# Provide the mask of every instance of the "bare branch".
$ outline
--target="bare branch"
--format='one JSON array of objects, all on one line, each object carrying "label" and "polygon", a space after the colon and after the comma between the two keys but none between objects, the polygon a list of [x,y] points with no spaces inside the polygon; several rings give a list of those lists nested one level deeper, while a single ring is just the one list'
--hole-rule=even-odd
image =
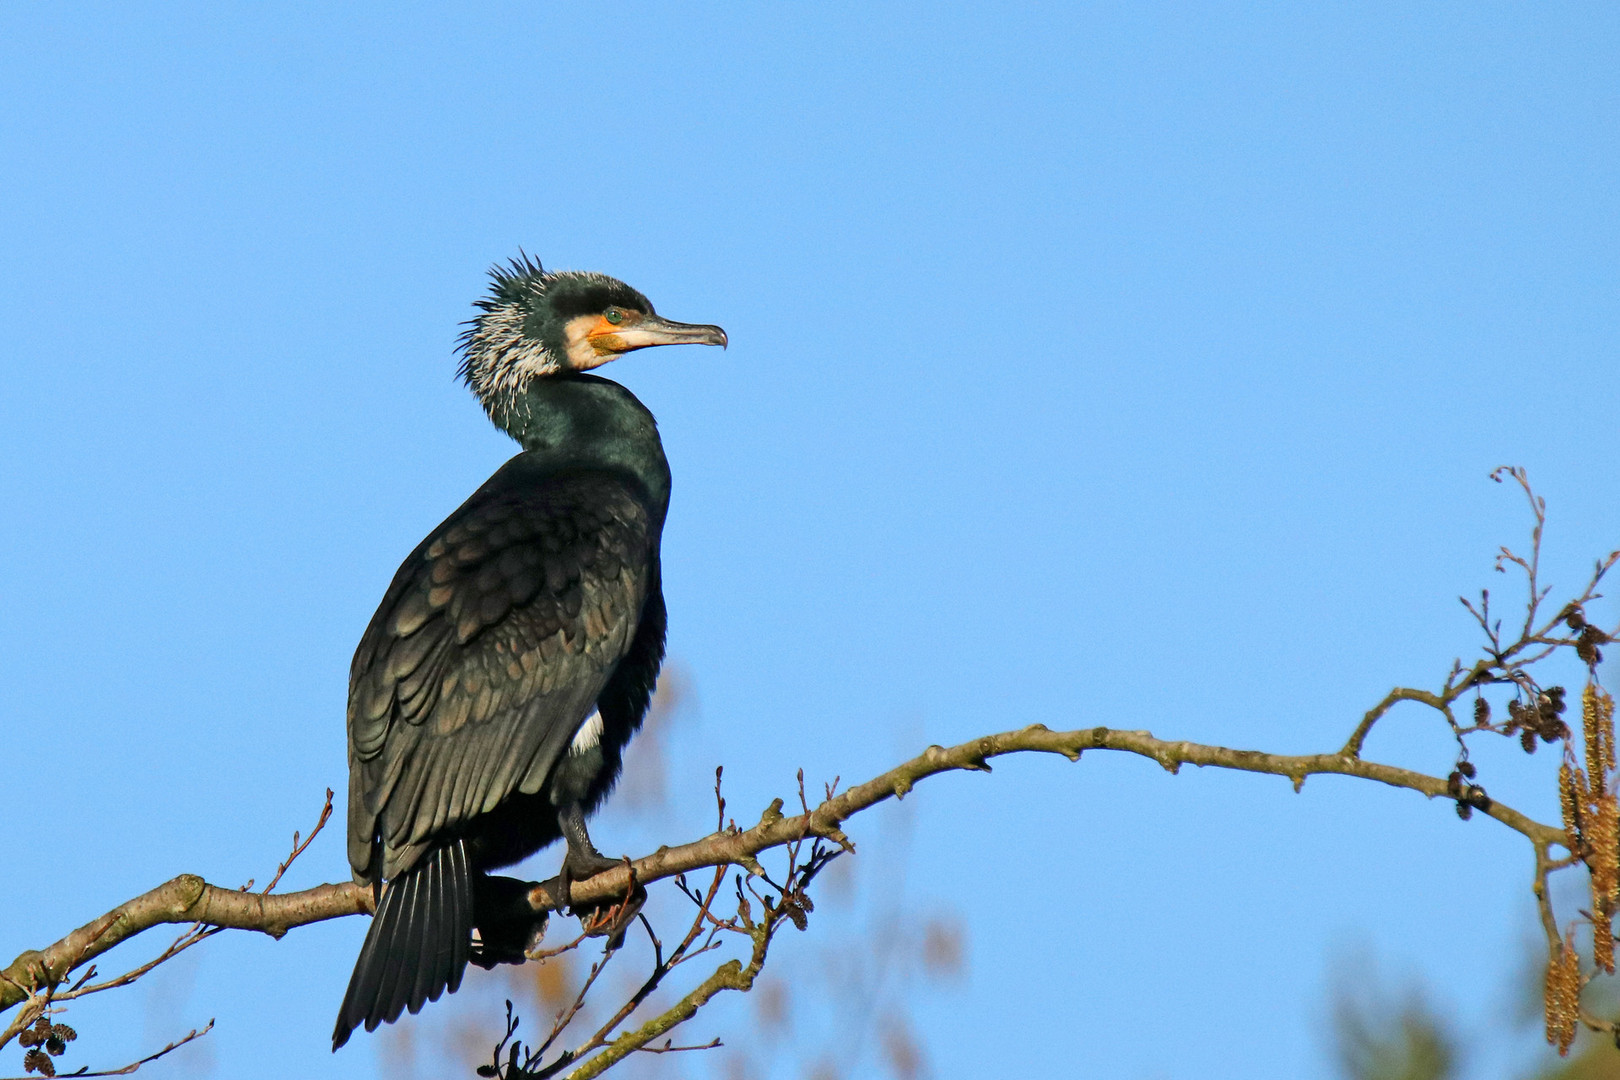
[{"label": "bare branch", "polygon": [[[988,760],[1008,753],[1052,753],[1076,762],[1087,749],[1117,751],[1149,758],[1174,774],[1183,764],[1279,775],[1301,787],[1308,776],[1322,774],[1353,776],[1411,790],[1432,798],[1448,796],[1445,779],[1344,754],[1280,755],[1181,741],[1160,740],[1146,731],[1126,731],[1101,727],[1058,732],[1039,724],[968,741],[951,748],[931,746],[919,756],[792,817],[782,816],[778,800],[753,828],[739,830],[733,825],[694,842],[665,849],[572,885],[572,904],[582,908],[622,899],[634,881],[643,885],[699,869],[737,865],[754,870],[760,853],[817,835],[854,850],[839,826],[852,816],[892,797],[904,797],[920,780],[951,771],[989,771]],[[26,999],[31,990],[61,983],[72,970],[134,935],[161,924],[185,923],[262,932],[278,938],[295,926],[374,911],[370,890],[348,881],[285,894],[267,895],[217,887],[187,873],[118,907],[42,950],[25,952],[0,973],[0,1008],[8,1008]],[[1498,801],[1483,812],[1536,843],[1568,845],[1562,829],[1540,823]],[[530,889],[530,904],[538,911],[558,908],[542,884]]]},{"label": "bare branch", "polygon": [[658,1054],[697,1051],[717,1048],[723,1045],[720,1039],[716,1037],[707,1043],[694,1045],[674,1046],[672,1040],[667,1040],[663,1046],[645,1046],[637,1048],[637,1052],[653,1054]]},{"label": "bare branch", "polygon": [[[1484,590],[1478,605],[1462,600],[1485,637],[1484,653],[1469,666],[1455,660],[1438,691],[1397,686],[1364,715],[1341,749],[1329,754],[1285,755],[1157,738],[1150,733],[1097,727],[1055,732],[1039,724],[925,752],[865,782],[841,791],[835,778],[817,805],[809,804],[802,769],[796,779],[800,814],[786,817],[780,797],[746,830],[728,816],[718,767],[715,776],[716,831],[696,841],[656,852],[572,885],[571,901],[584,929],[580,937],[535,959],[576,948],[587,936],[610,935],[610,944],[571,1006],[560,1011],[541,1047],[521,1055],[509,1006],[507,1032],[484,1074],[517,1078],[597,1075],[634,1052],[675,1052],[719,1045],[676,1046],[666,1035],[721,990],[751,988],[776,929],[786,920],[802,929],[813,906],[804,890],[818,871],[839,853],[855,849],[840,827],[849,818],[892,797],[903,798],[919,781],[947,771],[991,772],[990,758],[1016,753],[1048,753],[1077,762],[1086,751],[1107,750],[1149,758],[1174,775],[1185,764],[1283,776],[1299,791],[1309,775],[1334,774],[1375,781],[1448,801],[1465,820],[1477,810],[1527,837],[1535,852],[1533,887],[1552,966],[1571,989],[1548,1007],[1564,1049],[1578,1011],[1581,976],[1569,931],[1560,928],[1548,888],[1550,873],[1584,863],[1594,875],[1594,910],[1581,913],[1606,947],[1611,917],[1620,898],[1620,864],[1594,862],[1594,851],[1609,851],[1620,820],[1613,793],[1613,702],[1596,684],[1599,649],[1617,638],[1586,621],[1604,575],[1620,561],[1620,551],[1597,561],[1584,588],[1548,619],[1540,612],[1551,591],[1538,580],[1546,508],[1521,469],[1500,469],[1491,478],[1514,480],[1527,496],[1535,520],[1527,557],[1501,547],[1495,568],[1516,567],[1528,584],[1524,620],[1515,640],[1505,641]],[[31,1023],[48,1026],[54,1003],[129,984],[167,960],[223,929],[248,929],[279,937],[294,926],[374,910],[372,891],[347,881],[275,896],[272,890],[331,818],[332,790],[307,838],[294,833],[292,850],[262,892],[217,887],[185,874],[93,920],[44,950],[25,952],[0,973],[0,1011],[22,1005],[0,1034],[2,1047]],[[1483,732],[1519,737],[1527,754],[1539,741],[1564,745],[1564,827],[1541,823],[1487,796],[1469,759],[1467,737]],[[1374,726],[1402,701],[1420,704],[1440,713],[1457,742],[1456,769],[1446,778],[1362,759],[1365,743]],[[653,971],[623,1005],[581,1044],[544,1065],[540,1059],[574,1021],[632,918],[646,926],[655,954]],[[663,1013],[631,1031],[620,1031],[675,968],[716,948],[732,933],[751,938],[748,961],[730,960]],[[1586,770],[1577,767],[1561,686],[1540,687],[1530,667],[1567,647],[1587,664]],[[640,909],[645,886],[671,876],[697,909],[687,933],[669,957]],[[93,983],[96,957],[136,934],[165,923],[190,924],[157,958],[102,983]],[[747,871],[736,876],[737,915],[723,919],[711,909],[731,865]],[[1495,724],[1481,688],[1511,686],[1507,720]],[[560,906],[545,884],[527,883],[527,903],[538,914]],[[759,863],[761,854],[783,847],[789,872],[779,885]],[[684,874],[712,868],[713,880],[703,895],[687,886]],[[1471,690],[1475,696],[1471,722],[1459,724],[1453,706]],[[126,1074],[200,1035],[196,1033],[125,1069],[88,1075]],[[1595,1030],[1614,1031],[1615,1024],[1580,1014],[1579,1020]],[[1613,949],[1601,947],[1594,964],[1612,971]],[[1594,701],[1602,705],[1604,721],[1594,727]],[[82,968],[80,978],[65,992],[57,989]],[[1555,859],[1553,844],[1569,853]]]},{"label": "bare branch", "polygon": [[74,969],[131,937],[161,924],[198,923],[209,926],[259,931],[278,938],[294,927],[347,915],[372,912],[374,907],[370,891],[350,882],[322,885],[305,891],[270,896],[211,885],[196,875],[183,874],[103,915],[42,950],[25,952],[0,973],[0,1009],[8,1008],[26,999],[32,991],[62,982]]},{"label": "bare branch", "polygon": [[[70,1077],[76,1078],[103,1077],[134,1074],[142,1066],[157,1060],[185,1045],[208,1034],[214,1026],[215,1020],[211,1018],[202,1030],[193,1029],[185,1036],[168,1044],[158,1051],[120,1068],[100,1071],[76,1071],[59,1075],[65,1078]],[[3,1078],[5,1080],[40,1080],[37,1076]]]}]

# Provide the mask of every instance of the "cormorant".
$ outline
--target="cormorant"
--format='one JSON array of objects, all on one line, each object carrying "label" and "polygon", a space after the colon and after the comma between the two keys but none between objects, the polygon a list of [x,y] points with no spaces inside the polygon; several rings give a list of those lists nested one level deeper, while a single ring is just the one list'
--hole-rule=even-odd
[{"label": "cormorant", "polygon": [[[660,540],[670,492],[670,475],[653,416],[627,389],[586,372],[636,348],[685,343],[727,345],[722,328],[663,320],[644,296],[618,280],[596,273],[550,272],[526,256],[491,270],[491,285],[461,341],[461,374],[494,422],[524,447],[418,546],[400,567],[360,642],[351,666],[348,712],[348,854],[356,881],[380,890],[380,898],[336,1022],[334,1051],[363,1023],[368,1031],[458,987],[467,962],[520,957],[522,944],[493,947],[492,912],[508,879],[485,876],[562,838],[568,843],[558,881],[565,901],[569,884],[617,864],[594,849],[584,823],[617,779],[623,748],[642,722],[662,660],[666,625],[660,578]],[[473,954],[474,926],[495,956]]]}]

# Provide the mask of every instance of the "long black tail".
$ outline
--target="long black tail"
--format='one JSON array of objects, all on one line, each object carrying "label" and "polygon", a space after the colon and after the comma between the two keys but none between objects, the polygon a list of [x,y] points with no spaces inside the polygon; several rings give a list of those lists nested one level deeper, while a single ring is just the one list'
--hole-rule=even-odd
[{"label": "long black tail", "polygon": [[426,1001],[437,1000],[444,991],[455,992],[460,984],[469,954],[473,924],[472,882],[464,841],[460,840],[428,851],[412,868],[387,882],[355,967],[333,1032],[333,1051],[338,1050],[361,1023],[370,1032],[382,1023],[395,1021],[405,1008],[415,1015]]}]

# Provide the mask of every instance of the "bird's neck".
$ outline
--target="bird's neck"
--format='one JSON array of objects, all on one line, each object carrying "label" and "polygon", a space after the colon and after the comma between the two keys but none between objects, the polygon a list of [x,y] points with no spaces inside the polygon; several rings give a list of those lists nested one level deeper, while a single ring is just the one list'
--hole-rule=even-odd
[{"label": "bird's neck", "polygon": [[620,472],[633,478],[645,491],[660,522],[669,500],[670,474],[653,416],[632,393],[617,383],[594,376],[573,374],[531,379],[525,389],[490,409],[491,419],[540,462],[556,469],[589,468]]}]

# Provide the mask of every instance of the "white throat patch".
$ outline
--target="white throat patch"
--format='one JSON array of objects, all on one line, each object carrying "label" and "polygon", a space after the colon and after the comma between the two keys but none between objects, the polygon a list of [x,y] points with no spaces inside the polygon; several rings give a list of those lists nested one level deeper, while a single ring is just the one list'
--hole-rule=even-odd
[{"label": "white throat patch", "polygon": [[577,731],[569,747],[569,754],[574,755],[584,754],[597,747],[603,733],[603,722],[600,712],[593,712]]}]

